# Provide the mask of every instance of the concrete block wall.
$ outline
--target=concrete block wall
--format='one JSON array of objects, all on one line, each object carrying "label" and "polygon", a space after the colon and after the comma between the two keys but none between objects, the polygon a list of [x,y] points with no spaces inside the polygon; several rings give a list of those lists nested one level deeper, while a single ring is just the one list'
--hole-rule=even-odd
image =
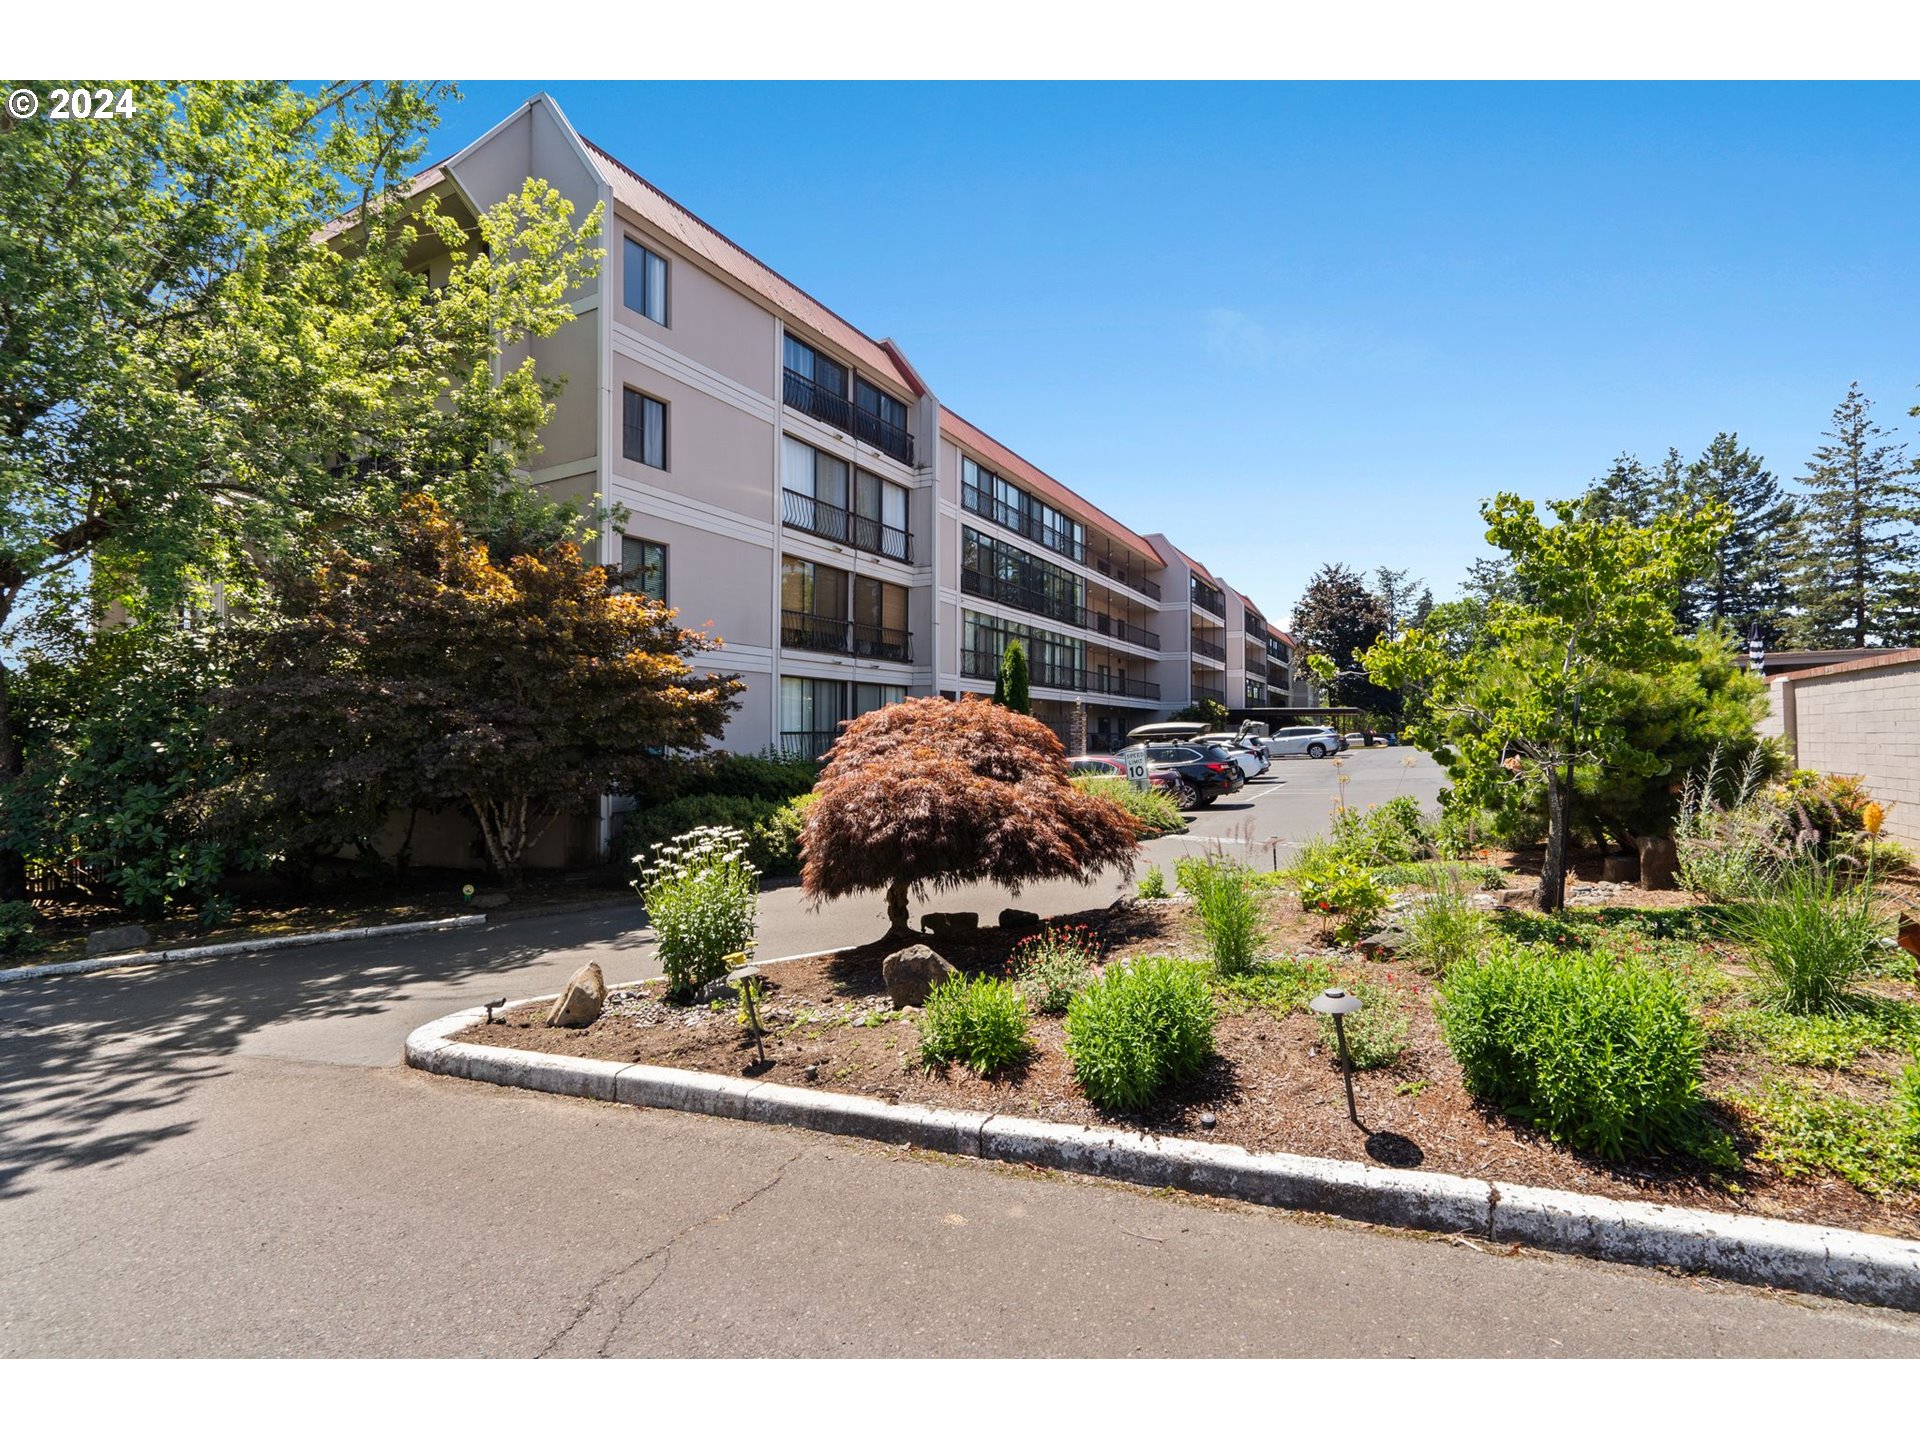
[{"label": "concrete block wall", "polygon": [[1769,720],[1781,727],[1769,732],[1762,721],[1761,733],[1785,733],[1800,767],[1827,773],[1861,775],[1874,797],[1888,807],[1884,832],[1912,846],[1920,846],[1920,652],[1906,652],[1912,658],[1862,667],[1840,666],[1781,679],[1771,687],[1773,699]]}]

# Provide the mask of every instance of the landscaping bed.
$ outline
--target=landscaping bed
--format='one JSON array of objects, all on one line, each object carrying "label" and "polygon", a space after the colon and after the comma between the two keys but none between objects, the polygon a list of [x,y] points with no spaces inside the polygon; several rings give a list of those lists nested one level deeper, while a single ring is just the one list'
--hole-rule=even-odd
[{"label": "landscaping bed", "polygon": [[[990,1077],[920,1059],[922,1010],[892,1008],[881,966],[900,941],[770,966],[763,971],[764,1066],[731,1001],[690,1007],[666,1004],[661,983],[614,990],[601,1017],[585,1029],[547,1029],[542,1006],[523,1006],[452,1038],[479,1044],[698,1070],[950,1108],[1137,1129],[1274,1151],[1404,1166],[1473,1177],[1920,1237],[1920,1175],[1906,1182],[1893,1161],[1833,1136],[1833,1117],[1815,1102],[1811,1119],[1793,1108],[1834,1095],[1866,1107],[1882,1105],[1920,1031],[1920,991],[1898,963],[1864,983],[1859,1016],[1837,1021],[1788,1020],[1753,1006],[1742,952],[1717,938],[1693,896],[1583,884],[1564,915],[1550,918],[1517,906],[1518,891],[1474,900],[1495,931],[1544,948],[1634,955],[1674,979],[1707,1027],[1701,1119],[1724,1144],[1720,1165],[1681,1152],[1610,1162],[1565,1144],[1471,1096],[1434,1012],[1435,979],[1404,957],[1371,960],[1324,937],[1325,917],[1306,914],[1296,896],[1261,886],[1262,956],[1247,972],[1225,981],[1208,971],[1215,1013],[1212,1058],[1145,1107],[1128,1113],[1094,1106],[1075,1077],[1061,1015],[1028,1016],[1028,1058]],[[1106,969],[1147,956],[1207,954],[1189,901],[1135,901],[1063,919],[1086,927]],[[1336,1054],[1306,1002],[1328,984],[1357,985],[1369,1001],[1368,1025],[1395,1011],[1406,1027],[1394,1059],[1354,1076],[1363,1131],[1348,1121]],[[930,941],[964,975],[1004,976],[1023,934],[986,928],[973,937]],[[1363,1030],[1374,1049],[1392,1050],[1392,1025],[1384,1041]]]}]

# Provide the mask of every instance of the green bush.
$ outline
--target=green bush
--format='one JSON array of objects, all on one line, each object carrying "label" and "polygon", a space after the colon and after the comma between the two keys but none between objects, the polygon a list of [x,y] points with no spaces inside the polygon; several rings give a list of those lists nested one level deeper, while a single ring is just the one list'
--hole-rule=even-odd
[{"label": "green bush", "polygon": [[1149,866],[1144,876],[1138,883],[1138,895],[1144,899],[1163,899],[1168,897],[1168,890],[1164,873],[1156,863]]},{"label": "green bush", "polygon": [[1213,1053],[1214,1001],[1202,967],[1162,956],[1110,968],[1072,1000],[1065,1023],[1066,1047],[1077,1081],[1093,1103],[1106,1110],[1138,1111],[1169,1087],[1199,1073]]},{"label": "green bush", "polygon": [[1454,966],[1476,959],[1493,937],[1492,926],[1485,911],[1473,902],[1473,892],[1454,874],[1447,872],[1436,876],[1432,888],[1406,910],[1401,921],[1408,934],[1410,955],[1442,977]]},{"label": "green bush", "polygon": [[1410,863],[1434,855],[1433,832],[1414,797],[1403,795],[1366,810],[1344,806],[1333,813],[1334,842],[1358,863],[1369,866]]},{"label": "green bush", "polygon": [[1163,791],[1155,789],[1138,790],[1127,779],[1117,776],[1077,775],[1072,778],[1073,785],[1082,791],[1106,800],[1126,812],[1136,823],[1142,836],[1148,838],[1185,831],[1187,823],[1173,799]]},{"label": "green bush", "polygon": [[756,861],[766,873],[781,874],[797,873],[801,865],[801,837],[808,810],[816,798],[815,792],[807,792],[789,799],[756,826],[749,838],[750,858],[757,856]]},{"label": "green bush", "polygon": [[1221,858],[1193,864],[1184,859],[1179,863],[1182,886],[1191,896],[1210,960],[1217,975],[1226,979],[1246,972],[1255,962],[1265,936],[1265,913],[1263,903],[1245,866]]},{"label": "green bush", "polygon": [[757,927],[758,873],[745,857],[745,837],[736,829],[706,826],[657,845],[646,856],[635,858],[644,871],[634,882],[656,936],[669,999],[685,1004],[701,986],[727,973],[730,957],[750,953]]},{"label": "green bush", "polygon": [[[1344,1028],[1348,1054],[1355,1070],[1382,1068],[1396,1064],[1404,1050],[1409,1023],[1396,995],[1391,991],[1362,984],[1345,986],[1362,1000],[1362,1008],[1344,1017]],[[1321,1043],[1336,1056],[1339,1036],[1332,1016],[1317,1013]]]},{"label": "green bush", "polygon": [[703,757],[688,764],[677,785],[683,795],[729,796],[780,803],[813,790],[822,767],[815,760],[769,749],[753,755],[725,754]]},{"label": "green bush", "polygon": [[36,915],[31,905],[23,901],[0,902],[0,955],[16,955],[29,953],[41,947],[35,933]]},{"label": "green bush", "polygon": [[1303,910],[1319,918],[1325,933],[1348,943],[1374,929],[1390,898],[1372,870],[1337,847],[1308,844],[1286,875],[1297,891]]},{"label": "green bush", "polygon": [[636,858],[648,848],[697,829],[719,827],[740,831],[746,861],[767,873],[781,870],[780,842],[777,820],[784,802],[736,795],[701,794],[684,796],[659,804],[628,812],[621,839]]},{"label": "green bush", "polygon": [[1456,966],[1440,986],[1438,1012],[1443,1035],[1462,1069],[1468,1090],[1559,1140],[1611,1160],[1676,1148],[1707,1156],[1713,1150],[1698,1113],[1704,1033],[1680,986],[1662,970],[1599,953],[1502,945],[1477,964]]},{"label": "green bush", "polygon": [[1889,916],[1871,886],[1850,884],[1831,866],[1805,861],[1775,868],[1762,892],[1733,908],[1726,920],[1727,933],[1745,948],[1766,1003],[1791,1013],[1839,1013],[1852,1003],[1852,987],[1875,963],[1881,936],[1889,931]]},{"label": "green bush", "polygon": [[1029,1053],[1027,1005],[1017,985],[983,976],[955,976],[931,989],[920,1021],[922,1059],[930,1064],[963,1063],[982,1076],[994,1074],[1023,1060]]},{"label": "green bush", "polygon": [[1063,1014],[1074,996],[1089,983],[1101,953],[1099,943],[1091,930],[1082,925],[1048,925],[1038,934],[1023,940],[1014,950],[1007,967],[1009,978],[1018,984],[1040,1014]]}]

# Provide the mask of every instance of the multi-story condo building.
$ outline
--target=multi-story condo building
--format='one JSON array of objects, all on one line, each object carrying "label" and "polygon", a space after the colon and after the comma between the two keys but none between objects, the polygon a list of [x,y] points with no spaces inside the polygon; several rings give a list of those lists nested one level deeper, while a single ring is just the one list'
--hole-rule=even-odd
[{"label": "multi-story condo building", "polygon": [[1072,743],[1117,745],[1130,727],[1206,696],[1238,708],[1268,685],[1261,611],[1162,535],[1143,536],[942,404],[896,343],[871,337],[723,236],[575,132],[550,97],[538,96],[471,146],[418,180],[453,211],[483,209],[540,176],[569,198],[580,215],[603,206],[605,260],[568,325],[534,352],[542,367],[567,379],[531,478],[557,495],[600,495],[620,518],[604,533],[602,561],[624,563],[646,589],[725,641],[714,665],[741,674],[747,685],[723,744],[822,752],[843,720],[909,694],[989,693],[1007,642],[1017,638],[1028,653],[1035,713]]}]

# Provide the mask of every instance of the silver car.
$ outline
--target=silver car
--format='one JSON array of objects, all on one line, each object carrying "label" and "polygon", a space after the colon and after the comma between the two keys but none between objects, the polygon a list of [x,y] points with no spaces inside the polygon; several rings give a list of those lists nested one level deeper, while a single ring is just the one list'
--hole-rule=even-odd
[{"label": "silver car", "polygon": [[1271,756],[1304,755],[1318,759],[1334,754],[1346,747],[1340,734],[1328,726],[1289,726],[1272,732],[1266,740],[1267,751]]},{"label": "silver car", "polygon": [[1249,781],[1270,769],[1270,760],[1261,742],[1232,732],[1214,732],[1199,736],[1195,743],[1218,745],[1232,757]]}]

